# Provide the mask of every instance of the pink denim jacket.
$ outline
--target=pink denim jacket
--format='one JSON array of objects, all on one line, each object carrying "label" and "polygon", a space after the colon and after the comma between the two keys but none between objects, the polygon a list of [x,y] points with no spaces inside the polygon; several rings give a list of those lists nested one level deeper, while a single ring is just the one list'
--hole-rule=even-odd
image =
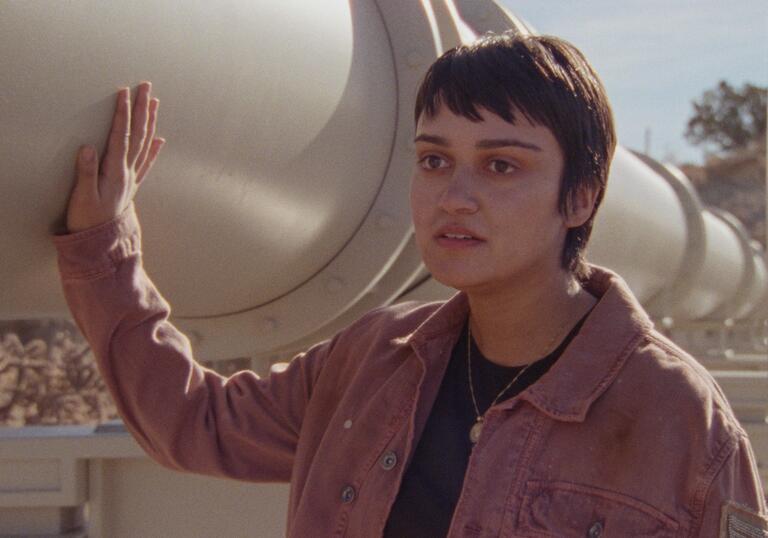
[{"label": "pink denim jacket", "polygon": [[[115,220],[76,234],[54,236],[64,291],[74,318],[90,344],[127,427],[146,452],[161,464],[174,469],[252,481],[291,481],[287,529],[290,537],[380,537],[406,467],[429,414],[452,349],[468,313],[467,297],[460,293],[447,302],[422,305],[411,303],[376,309],[341,332],[294,358],[286,370],[262,379],[247,370],[225,378],[195,363],[189,340],[168,321],[170,308],[142,268],[140,226],[132,205]],[[596,268],[586,288],[601,299],[563,355],[543,377],[520,394],[491,408],[470,460],[449,537],[670,537],[761,536],[767,511],[750,443],[718,385],[703,366],[658,333],[622,279],[607,270]],[[727,528],[752,529],[756,534],[740,534]]]}]

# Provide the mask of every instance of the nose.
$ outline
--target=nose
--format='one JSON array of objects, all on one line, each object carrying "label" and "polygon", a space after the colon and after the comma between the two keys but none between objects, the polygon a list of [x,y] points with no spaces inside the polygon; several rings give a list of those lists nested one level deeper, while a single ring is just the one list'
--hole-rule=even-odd
[{"label": "nose", "polygon": [[471,171],[466,168],[457,168],[451,178],[446,184],[439,201],[439,207],[448,213],[453,214],[470,214],[478,211],[478,202],[474,190],[474,180]]}]

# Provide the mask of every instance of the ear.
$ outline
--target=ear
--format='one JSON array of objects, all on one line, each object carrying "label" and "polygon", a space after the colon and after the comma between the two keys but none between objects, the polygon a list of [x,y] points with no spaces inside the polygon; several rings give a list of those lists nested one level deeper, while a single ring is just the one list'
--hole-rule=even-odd
[{"label": "ear", "polygon": [[573,228],[581,226],[589,219],[593,212],[599,192],[595,189],[587,187],[578,188],[567,201],[567,212],[563,219],[567,228]]}]

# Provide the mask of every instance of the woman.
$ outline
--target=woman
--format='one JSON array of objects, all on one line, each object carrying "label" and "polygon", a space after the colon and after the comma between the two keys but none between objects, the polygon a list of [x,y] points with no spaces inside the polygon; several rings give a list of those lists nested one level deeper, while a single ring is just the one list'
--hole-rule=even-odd
[{"label": "woman", "polygon": [[285,371],[263,379],[244,371],[226,379],[195,364],[189,340],[167,321],[170,308],[141,267],[140,227],[131,201],[161,149],[163,140],[155,137],[158,101],[150,97],[150,83],[141,83],[131,112],[129,89],[120,90],[107,149],[100,164],[92,148],[82,147],[77,162],[78,179],[66,213],[69,234],[55,237],[64,288],[72,313],[92,348],[127,427],[150,456],[170,468],[255,481],[291,481],[288,536],[715,536],[729,525],[761,532],[767,512],[749,441],[714,379],[692,358],[658,333],[622,279],[609,271],[586,263],[583,255],[606,184],[615,139],[610,108],[601,83],[584,57],[572,45],[553,37],[520,37],[491,35],[443,54],[428,71],[417,95],[414,170],[410,197],[416,240],[432,277],[461,291],[449,301],[424,305],[411,303],[376,309],[339,333],[296,357]]}]

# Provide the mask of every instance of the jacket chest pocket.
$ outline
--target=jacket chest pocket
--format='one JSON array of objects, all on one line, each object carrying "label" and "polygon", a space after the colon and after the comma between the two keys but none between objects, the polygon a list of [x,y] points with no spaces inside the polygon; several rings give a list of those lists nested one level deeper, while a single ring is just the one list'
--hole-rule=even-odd
[{"label": "jacket chest pocket", "polygon": [[518,524],[518,535],[533,538],[607,538],[631,536],[635,538],[673,538],[677,534],[678,524],[675,520],[653,507],[626,495],[596,487],[566,482],[544,481],[528,481],[526,486]]}]

